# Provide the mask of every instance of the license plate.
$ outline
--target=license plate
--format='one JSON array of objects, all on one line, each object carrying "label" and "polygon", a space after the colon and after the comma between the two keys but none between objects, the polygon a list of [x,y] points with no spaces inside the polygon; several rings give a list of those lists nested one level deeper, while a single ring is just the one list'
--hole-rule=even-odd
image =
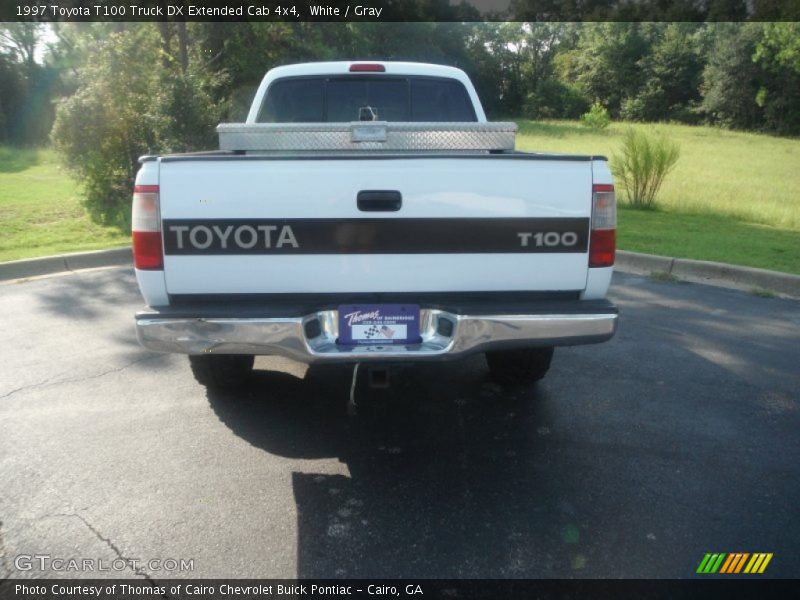
[{"label": "license plate", "polygon": [[420,309],[417,305],[377,304],[375,305],[343,305],[339,307],[339,336],[338,343],[344,345],[362,345],[366,344],[379,345],[416,343],[421,341],[419,331],[419,321]]}]

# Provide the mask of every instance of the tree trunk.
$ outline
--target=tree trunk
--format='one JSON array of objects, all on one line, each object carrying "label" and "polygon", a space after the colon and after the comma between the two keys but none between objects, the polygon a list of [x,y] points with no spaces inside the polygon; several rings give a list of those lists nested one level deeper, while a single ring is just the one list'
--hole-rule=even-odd
[{"label": "tree trunk", "polygon": [[209,34],[209,47],[211,59],[211,63],[216,62],[222,54],[224,47],[224,39],[223,22],[215,21],[208,24],[210,29]]},{"label": "tree trunk", "polygon": [[188,40],[186,22],[180,20],[177,24],[178,31],[179,49],[180,64],[182,73],[186,73],[188,66]]},{"label": "tree trunk", "polygon": [[158,23],[161,40],[161,56],[162,66],[167,70],[170,66],[171,60],[171,40],[172,34],[169,22],[163,21]]}]

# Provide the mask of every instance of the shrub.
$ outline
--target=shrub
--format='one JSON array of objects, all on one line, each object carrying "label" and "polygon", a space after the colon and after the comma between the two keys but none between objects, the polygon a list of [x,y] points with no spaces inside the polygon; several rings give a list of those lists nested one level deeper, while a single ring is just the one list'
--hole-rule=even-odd
[{"label": "shrub", "polygon": [[581,117],[583,124],[593,129],[599,130],[608,127],[611,121],[608,111],[603,105],[598,102],[594,102],[589,111],[583,114]]},{"label": "shrub", "polygon": [[77,92],[60,103],[56,112],[56,120],[51,135],[55,147],[84,189],[86,206],[92,216],[101,223],[128,226],[130,199],[139,156],[146,153],[156,145],[155,124],[150,108],[152,103],[151,92],[155,88],[153,71],[150,65],[157,62],[157,53],[147,52],[148,46],[141,32],[113,33],[96,48],[79,74],[80,86]]},{"label": "shrub", "polygon": [[86,207],[95,220],[125,229],[130,227],[130,202],[135,174],[139,168],[138,157],[148,153],[207,149],[215,145],[214,125],[219,121],[221,105],[213,101],[211,89],[218,83],[214,77],[161,66],[158,39],[153,28],[134,27],[111,35],[95,49],[79,73],[80,86],[77,92],[60,103],[51,137],[55,147],[84,189]]},{"label": "shrub", "polygon": [[621,152],[612,156],[611,167],[614,176],[624,189],[627,203],[633,207],[650,209],[655,207],[657,194],[666,176],[676,164],[680,154],[679,146],[661,133],[649,133],[628,127],[623,137]]}]

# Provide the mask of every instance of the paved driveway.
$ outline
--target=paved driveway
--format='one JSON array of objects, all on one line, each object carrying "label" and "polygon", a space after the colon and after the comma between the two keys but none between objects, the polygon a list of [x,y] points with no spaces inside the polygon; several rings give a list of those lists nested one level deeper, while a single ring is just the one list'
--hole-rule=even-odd
[{"label": "paved driveway", "polygon": [[[505,389],[490,382],[481,356],[458,363],[409,367],[396,374],[390,390],[371,390],[359,382],[360,414],[349,419],[344,411],[351,373],[347,367],[307,367],[283,359],[261,358],[252,385],[238,395],[209,393],[192,380],[185,357],[147,354],[135,342],[132,315],[141,302],[130,270],[108,269],[0,285],[3,342],[0,357],[0,575],[23,577],[55,576],[54,570],[14,570],[18,555],[48,555],[53,558],[139,559],[138,575],[223,577],[688,577],[706,552],[774,552],[767,576],[797,576],[800,551],[800,304],[698,285],[667,283],[617,274],[612,293],[622,312],[618,336],[605,345],[557,350],[550,376],[529,389]],[[170,572],[147,560],[193,559],[194,572]],[[131,576],[129,570],[103,575]]]}]

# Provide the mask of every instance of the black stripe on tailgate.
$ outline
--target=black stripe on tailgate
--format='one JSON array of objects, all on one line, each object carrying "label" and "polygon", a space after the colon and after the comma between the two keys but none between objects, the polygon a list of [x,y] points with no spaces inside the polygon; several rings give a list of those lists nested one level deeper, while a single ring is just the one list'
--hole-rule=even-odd
[{"label": "black stripe on tailgate", "polygon": [[163,224],[165,254],[170,255],[211,255],[312,254],[431,254],[454,253],[586,253],[588,244],[589,218],[488,218],[484,219],[402,218],[364,218],[353,219],[164,219]]}]

